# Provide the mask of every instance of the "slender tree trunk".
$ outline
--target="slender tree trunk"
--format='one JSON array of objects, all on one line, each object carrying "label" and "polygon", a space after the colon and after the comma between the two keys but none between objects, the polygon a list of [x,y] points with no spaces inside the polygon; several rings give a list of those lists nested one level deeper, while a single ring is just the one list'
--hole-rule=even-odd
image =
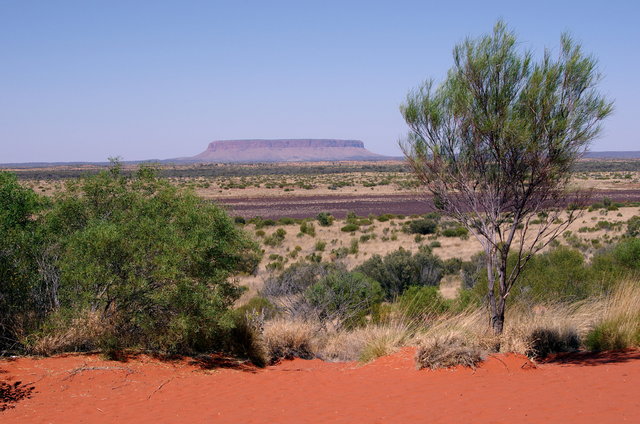
[{"label": "slender tree trunk", "polygon": [[502,334],[504,328],[504,324],[507,289],[507,284],[506,280],[507,276],[507,262],[508,254],[503,251],[498,251],[497,260],[498,263],[496,267],[498,272],[499,295],[496,303],[495,309],[492,309],[491,327],[496,335]]}]

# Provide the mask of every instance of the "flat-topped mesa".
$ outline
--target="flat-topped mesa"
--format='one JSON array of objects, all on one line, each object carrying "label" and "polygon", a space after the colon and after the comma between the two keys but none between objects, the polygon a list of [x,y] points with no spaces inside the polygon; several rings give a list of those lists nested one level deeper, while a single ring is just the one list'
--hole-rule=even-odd
[{"label": "flat-topped mesa", "polygon": [[256,139],[252,140],[224,140],[210,142],[206,151],[217,151],[233,149],[264,148],[276,149],[291,148],[318,148],[335,147],[344,148],[348,147],[365,149],[363,141],[353,140],[321,139],[277,139],[273,140],[263,139]]},{"label": "flat-topped mesa", "polygon": [[322,139],[251,139],[249,140],[224,140],[211,142],[205,151],[189,159],[198,162],[279,162],[302,161],[335,161],[358,160],[383,160],[387,157],[373,153],[364,148],[364,142],[357,140]]}]

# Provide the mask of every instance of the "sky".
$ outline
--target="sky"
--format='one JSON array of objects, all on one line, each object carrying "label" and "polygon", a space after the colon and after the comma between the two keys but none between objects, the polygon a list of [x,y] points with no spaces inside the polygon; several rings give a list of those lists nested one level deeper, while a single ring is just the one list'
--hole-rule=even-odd
[{"label": "sky", "polygon": [[602,74],[601,91],[615,102],[615,113],[605,121],[603,135],[593,143],[592,150],[640,150],[640,24],[640,2],[629,1],[399,1],[236,1],[0,0],[0,163],[78,161],[103,161],[116,155],[126,160],[163,159],[190,156],[202,152],[212,140],[260,138],[334,138],[363,140],[367,148],[379,154],[401,156],[397,141],[408,132],[399,110],[409,90],[430,78],[441,81],[452,64],[452,48],[468,36],[477,37],[490,32],[500,17],[515,31],[522,46],[539,54],[547,48],[557,51],[560,34],[567,31],[598,59]]}]

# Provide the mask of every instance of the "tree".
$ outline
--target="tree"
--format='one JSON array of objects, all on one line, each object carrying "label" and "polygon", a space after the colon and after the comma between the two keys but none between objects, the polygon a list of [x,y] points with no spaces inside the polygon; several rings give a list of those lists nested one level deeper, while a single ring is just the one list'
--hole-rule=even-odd
[{"label": "tree", "polygon": [[[519,275],[531,257],[555,238],[578,216],[575,210],[563,211],[560,205],[567,205],[568,185],[572,166],[600,131],[602,120],[612,112],[613,105],[596,90],[601,77],[594,58],[583,53],[581,47],[565,34],[561,36],[561,45],[557,59],[548,49],[537,62],[531,52],[519,50],[516,38],[503,22],[497,22],[491,35],[466,40],[453,50],[454,64],[443,83],[436,87],[431,80],[410,93],[401,111],[410,129],[409,136],[400,144],[411,168],[432,195],[437,208],[463,225],[480,241],[486,254],[489,302],[492,328],[499,335],[503,329],[506,300]],[[517,259],[511,268],[506,265],[510,252],[515,252]]]}]

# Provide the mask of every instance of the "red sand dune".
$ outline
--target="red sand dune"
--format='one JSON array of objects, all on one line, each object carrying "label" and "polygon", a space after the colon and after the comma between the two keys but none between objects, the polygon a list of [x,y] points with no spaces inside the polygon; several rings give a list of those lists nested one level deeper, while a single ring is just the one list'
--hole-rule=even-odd
[{"label": "red sand dune", "polygon": [[0,413],[0,422],[15,423],[397,423],[640,423],[640,351],[634,350],[612,354],[567,356],[536,366],[519,355],[502,355],[491,357],[478,369],[414,370],[413,349],[405,349],[396,354],[363,366],[355,363],[325,363],[318,360],[292,360],[263,370],[223,361],[163,361],[143,356],[124,362],[105,361],[94,355],[73,355],[44,359],[23,358],[0,362],[0,380],[33,384],[35,389],[31,397],[15,403],[15,407]]}]

